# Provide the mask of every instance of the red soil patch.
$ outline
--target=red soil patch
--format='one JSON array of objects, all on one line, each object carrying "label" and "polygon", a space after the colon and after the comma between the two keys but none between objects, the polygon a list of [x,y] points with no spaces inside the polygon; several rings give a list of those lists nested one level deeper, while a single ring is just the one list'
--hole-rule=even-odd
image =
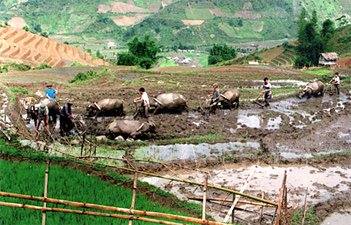
[{"label": "red soil patch", "polygon": [[96,59],[92,60],[89,54],[74,47],[57,42],[51,39],[27,32],[21,29],[11,27],[1,28],[0,26],[0,50],[1,60],[5,62],[11,62],[27,64],[33,67],[39,66],[42,62],[53,67],[60,67],[69,66],[75,62],[85,65],[94,66],[103,65],[107,65],[107,63],[100,59]]},{"label": "red soil patch", "polygon": [[21,29],[25,26],[27,26],[27,25],[24,19],[20,17],[15,17],[11,18],[8,22],[8,24],[12,27],[16,28]]},{"label": "red soil patch", "polygon": [[346,58],[342,58],[337,61],[338,68],[339,67],[350,67],[351,65],[351,57],[344,57]]}]

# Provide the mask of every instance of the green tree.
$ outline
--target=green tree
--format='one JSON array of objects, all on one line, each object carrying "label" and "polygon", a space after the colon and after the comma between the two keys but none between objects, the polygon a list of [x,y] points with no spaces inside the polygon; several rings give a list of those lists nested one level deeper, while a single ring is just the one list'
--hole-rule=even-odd
[{"label": "green tree", "polygon": [[40,24],[36,24],[34,27],[35,32],[39,33],[43,32],[42,31]]},{"label": "green tree", "polygon": [[133,66],[137,65],[138,60],[136,56],[129,52],[121,52],[123,53],[118,53],[117,58],[117,65],[120,65]]},{"label": "green tree", "polygon": [[23,28],[22,29],[26,31],[29,31],[29,27],[27,26],[23,26]]},{"label": "green tree", "polygon": [[324,52],[324,47],[322,39],[319,34],[317,25],[318,21],[317,18],[317,14],[314,10],[311,20],[306,20],[306,11],[302,10],[301,14],[298,21],[298,28],[299,26],[298,37],[299,45],[297,46],[297,50],[298,56],[295,62],[295,66],[318,66],[319,54]]},{"label": "green tree", "polygon": [[320,34],[323,42],[324,48],[326,52],[330,52],[334,51],[334,46],[333,42],[330,41],[333,36],[334,36],[335,32],[335,25],[333,21],[329,19],[328,19],[323,22],[322,29]]},{"label": "green tree", "polygon": [[226,61],[235,58],[237,54],[236,50],[233,48],[231,48],[227,45],[226,44],[222,45],[218,45],[214,44],[212,49],[210,49],[210,54],[208,58],[208,64],[210,65],[215,64],[219,62]]}]

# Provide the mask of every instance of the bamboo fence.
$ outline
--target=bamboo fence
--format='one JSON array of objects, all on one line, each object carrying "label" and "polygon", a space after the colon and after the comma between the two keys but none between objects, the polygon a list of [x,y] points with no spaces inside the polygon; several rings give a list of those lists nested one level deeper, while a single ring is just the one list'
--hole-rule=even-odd
[{"label": "bamboo fence", "polygon": [[[220,225],[224,225],[222,223],[211,221],[205,221],[205,222],[201,219],[183,216],[169,214],[156,212],[150,212],[139,210],[134,210],[123,208],[108,206],[94,204],[77,202],[70,201],[51,198],[46,198],[35,196],[25,195],[13,193],[4,192],[0,192],[0,196],[11,197],[30,200],[40,201],[49,203],[60,204],[68,206],[76,207],[93,209],[113,212],[129,214],[128,217],[124,217],[127,219],[134,219],[134,215],[141,216],[155,217],[159,218],[176,220],[193,223],[198,224]],[[42,207],[39,207],[43,210],[50,211],[54,211],[47,208],[47,210]]]}]

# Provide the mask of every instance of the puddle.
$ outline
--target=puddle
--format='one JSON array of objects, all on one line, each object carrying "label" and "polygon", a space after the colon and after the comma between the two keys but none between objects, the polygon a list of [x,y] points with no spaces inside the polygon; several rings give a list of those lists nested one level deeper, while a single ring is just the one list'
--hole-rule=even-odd
[{"label": "puddle", "polygon": [[[289,205],[296,207],[302,207],[304,203],[306,188],[308,188],[308,195],[307,200],[309,205],[325,201],[339,194],[344,191],[348,191],[351,183],[351,165],[342,167],[315,168],[310,166],[292,166],[286,167],[282,166],[262,167],[258,168],[245,193],[256,196],[260,196],[261,192],[264,190],[268,199],[272,201],[277,202],[279,198],[279,190],[281,186],[285,170],[287,170],[287,177],[288,197]],[[240,190],[249,175],[253,169],[253,166],[249,167],[240,168],[236,165],[225,165],[226,168],[208,169],[209,175],[209,183],[215,185],[236,190]],[[174,182],[170,185],[168,180],[157,178],[143,178],[142,180],[168,191],[176,195],[181,199],[185,200],[189,196],[203,196],[202,189],[184,183]],[[176,177],[197,182],[203,183],[205,174],[200,172],[181,170],[171,177]],[[219,222],[223,221],[227,207],[221,207],[209,203],[209,213],[216,218]],[[208,197],[232,199],[232,195],[228,195],[217,190],[208,189]],[[237,215],[242,218],[252,218],[252,214],[238,211]],[[258,207],[244,205],[240,204],[239,207],[258,211]],[[267,209],[266,213],[270,213],[269,209]],[[201,170],[206,172],[206,169]]]},{"label": "puddle", "polygon": [[351,218],[351,209],[347,209],[347,210],[341,212],[343,213],[336,212],[338,213],[334,213],[326,218],[321,224],[322,225],[337,225],[346,224],[350,224]]},{"label": "puddle", "polygon": [[[279,125],[282,121],[281,116],[279,116],[275,118],[265,118],[264,116],[260,115],[254,115],[240,111],[239,115],[238,116],[238,122],[237,120],[238,125],[246,125],[248,127],[253,128],[272,129],[279,129]],[[237,127],[239,128],[241,126]]]},{"label": "puddle", "polygon": [[256,154],[258,149],[261,145],[257,142],[248,142],[244,143],[238,142],[232,142],[228,143],[222,143],[212,144],[202,143],[197,145],[189,144],[180,144],[161,146],[152,145],[145,147],[140,148],[135,150],[134,157],[137,159],[150,159],[158,161],[183,160],[186,159],[192,159],[207,158],[212,156],[217,157],[222,155],[227,154],[231,156],[237,153],[252,154]]}]

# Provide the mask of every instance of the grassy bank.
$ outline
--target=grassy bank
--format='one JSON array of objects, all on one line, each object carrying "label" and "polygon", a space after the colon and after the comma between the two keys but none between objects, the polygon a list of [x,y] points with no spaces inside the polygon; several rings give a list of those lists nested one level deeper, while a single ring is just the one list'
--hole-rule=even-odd
[{"label": "grassy bank", "polygon": [[[37,196],[43,196],[45,168],[44,160],[50,158],[53,162],[50,167],[48,193],[48,197],[74,201],[129,208],[131,204],[132,194],[132,190],[122,185],[115,185],[110,183],[132,183],[131,179],[111,171],[106,171],[104,167],[98,168],[92,168],[102,173],[107,172],[113,178],[115,182],[103,182],[99,177],[90,175],[91,171],[87,173],[73,167],[69,160],[63,158],[46,156],[42,153],[27,151],[11,147],[2,140],[0,140],[0,151],[2,158],[17,157],[21,161],[13,160],[10,161],[2,159],[0,161],[0,185],[2,191]],[[157,201],[149,199],[146,194],[137,194],[135,209],[141,210],[160,212],[179,215],[187,215],[178,208],[169,206],[177,201],[175,197],[168,193],[160,190],[146,183],[138,182],[139,189],[148,189],[158,198],[162,197],[164,201],[169,201],[169,205],[164,207],[165,202],[161,203]],[[47,224],[126,224],[128,221],[102,217],[95,217],[82,215],[57,213],[47,212]],[[41,224],[41,212],[32,210],[18,208],[0,207],[1,215],[1,224]],[[29,200],[19,200],[12,198],[0,197],[0,201],[42,206],[43,203]],[[200,212],[200,206],[195,204],[190,204],[178,201],[177,205],[198,213]],[[52,204],[48,203],[47,207],[71,209],[71,207]],[[133,224],[147,224],[147,223],[135,221]]]}]

